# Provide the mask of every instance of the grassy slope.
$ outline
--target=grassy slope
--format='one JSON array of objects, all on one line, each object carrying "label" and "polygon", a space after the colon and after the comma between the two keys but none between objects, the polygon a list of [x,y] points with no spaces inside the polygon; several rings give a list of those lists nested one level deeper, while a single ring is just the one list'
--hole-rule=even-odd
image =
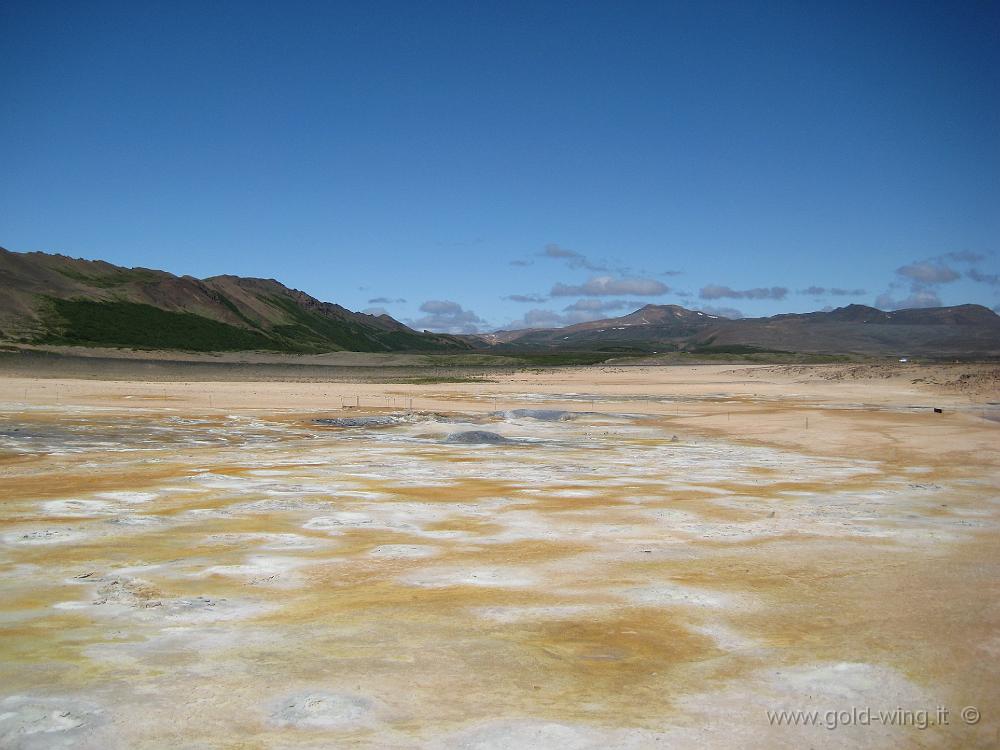
[{"label": "grassy slope", "polygon": [[[303,309],[290,300],[272,296],[267,301],[286,312],[294,322],[267,330],[242,328],[192,313],[167,311],[150,305],[120,300],[103,301],[46,297],[43,303],[43,315],[48,333],[36,339],[35,343],[94,346],[119,346],[137,349],[171,349],[193,351],[228,351],[263,350],[296,353],[319,353],[343,350],[366,352],[413,351],[455,351],[447,343],[404,331],[388,331],[351,322],[332,319]],[[217,300],[253,326],[226,297],[220,294]]]},{"label": "grassy slope", "polygon": [[38,343],[124,346],[142,349],[174,349],[194,351],[227,351],[253,349],[286,350],[284,346],[259,332],[239,328],[194,314],[165,311],[149,305],[122,301],[101,302],[82,299],[69,300],[48,298],[46,316],[51,331],[39,339]]},{"label": "grassy slope", "polygon": [[340,348],[351,351],[373,352],[411,350],[448,351],[455,348],[420,335],[403,331],[387,331],[350,322],[335,320],[302,308],[290,299],[270,295],[267,301],[285,311],[295,323],[275,327],[273,331],[281,336],[306,346],[323,346],[333,342]]}]

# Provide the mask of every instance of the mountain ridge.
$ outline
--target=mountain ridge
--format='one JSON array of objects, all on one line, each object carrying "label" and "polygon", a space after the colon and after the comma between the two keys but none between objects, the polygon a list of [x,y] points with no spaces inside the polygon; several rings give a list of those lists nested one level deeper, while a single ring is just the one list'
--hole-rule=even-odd
[{"label": "mountain ridge", "polygon": [[40,252],[18,253],[0,248],[0,338],[14,343],[103,346],[201,351],[254,350],[312,353],[345,350],[365,352],[417,351],[424,352],[606,352],[611,355],[677,352],[735,354],[762,352],[950,357],[1000,356],[1000,317],[986,307],[974,304],[888,311],[855,303],[828,311],[784,313],[768,317],[732,319],[674,305],[649,304],[620,317],[584,322],[560,328],[501,331],[485,334],[455,335],[416,331],[389,316],[354,312],[334,302],[325,302],[273,279],[222,274],[202,279],[141,267],[127,268],[99,260],[87,260]]},{"label": "mountain ridge", "polygon": [[520,348],[656,352],[680,351],[706,353],[795,352],[825,354],[964,356],[1000,356],[1000,315],[978,304],[886,311],[856,303],[829,311],[786,313],[760,318],[731,319],[673,305],[649,305],[623,316],[579,323],[560,328],[499,331],[478,336],[484,345],[499,349]]},{"label": "mountain ridge", "polygon": [[99,260],[76,259],[64,255],[39,252],[17,253],[0,247],[0,338],[25,343],[74,344],[197,350],[235,350],[258,349],[294,352],[353,351],[467,351],[471,345],[454,336],[413,330],[386,315],[372,316],[319,300],[272,279],[219,275],[202,279],[141,267],[127,268]]}]

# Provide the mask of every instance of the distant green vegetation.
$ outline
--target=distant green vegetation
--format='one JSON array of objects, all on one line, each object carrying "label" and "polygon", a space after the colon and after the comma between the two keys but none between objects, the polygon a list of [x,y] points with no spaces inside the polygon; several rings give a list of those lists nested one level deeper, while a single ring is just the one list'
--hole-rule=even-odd
[{"label": "distant green vegetation", "polygon": [[783,354],[791,354],[788,351],[771,349],[749,345],[733,344],[727,345],[705,345],[693,347],[689,351],[696,354],[756,354],[760,353]]},{"label": "distant green vegetation", "polygon": [[329,318],[302,309],[291,300],[273,297],[268,300],[288,313],[294,322],[264,330],[240,312],[232,302],[220,294],[217,299],[254,329],[249,329],[214,320],[194,313],[168,311],[146,304],[117,300],[64,299],[45,297],[42,312],[48,333],[35,339],[36,343],[95,346],[115,346],[142,349],[171,349],[193,351],[224,351],[263,350],[296,353],[322,353],[343,350],[367,352],[410,350],[452,351],[459,346],[404,331],[387,331]]},{"label": "distant green vegetation", "polygon": [[378,334],[378,339],[394,350],[428,351],[426,350],[445,352],[459,350],[463,348],[461,344],[435,340],[429,337],[404,331],[392,331]]},{"label": "distant green vegetation", "polygon": [[101,288],[115,288],[131,282],[152,282],[161,280],[164,276],[153,271],[145,269],[121,269],[99,276],[90,276],[73,270],[56,268],[57,272],[68,278],[83,282],[89,285]]},{"label": "distant green vegetation", "polygon": [[215,300],[222,304],[241,320],[253,328],[259,329],[260,325],[246,316],[242,312],[230,299],[220,292],[216,292],[211,294]]},{"label": "distant green vegetation", "polygon": [[273,295],[265,298],[267,302],[283,310],[290,316],[295,323],[273,327],[274,333],[302,347],[331,349],[330,342],[334,343],[336,347],[351,351],[372,352],[411,350],[428,350],[451,351],[458,346],[436,341],[428,337],[405,331],[385,331],[374,327],[370,328],[354,323],[332,319],[320,314],[306,310],[289,298]]},{"label": "distant green vegetation", "polygon": [[165,311],[149,305],[122,301],[99,301],[80,299],[71,300],[47,298],[47,321],[51,332],[40,338],[38,343],[122,346],[143,349],[173,349],[195,351],[223,351],[256,349],[271,350],[287,350],[285,346],[256,331],[250,331],[206,318],[195,314]]},{"label": "distant green vegetation", "polygon": [[383,351],[387,348],[368,338],[361,327],[332,320],[321,315],[304,310],[291,299],[275,295],[271,295],[265,298],[267,302],[285,311],[294,322],[289,324],[274,327],[274,334],[307,346],[317,347],[326,344],[328,349],[331,342],[340,348],[352,351]]}]

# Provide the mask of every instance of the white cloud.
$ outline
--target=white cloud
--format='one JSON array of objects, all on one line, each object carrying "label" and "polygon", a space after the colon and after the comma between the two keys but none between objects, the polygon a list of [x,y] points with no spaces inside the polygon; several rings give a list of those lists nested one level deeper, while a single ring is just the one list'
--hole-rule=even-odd
[{"label": "white cloud", "polygon": [[744,313],[736,308],[728,307],[719,307],[708,305],[698,307],[700,311],[707,313],[706,314],[718,316],[730,319],[740,319],[745,317]]},{"label": "white cloud", "polygon": [[1000,286],[1000,274],[993,274],[980,272],[978,269],[973,268],[967,272],[967,276],[974,281],[987,284],[993,286]]},{"label": "white cloud", "polygon": [[561,327],[577,321],[570,321],[568,317],[552,310],[540,309],[535,308],[528,311],[519,319],[510,322],[503,327],[508,330],[517,330],[529,328],[550,328]]},{"label": "white cloud", "polygon": [[[943,262],[947,259],[965,263],[972,262],[983,257],[976,253],[965,251],[950,253],[926,260],[912,262],[896,269],[896,275],[904,280],[889,283],[889,289],[876,298],[875,305],[880,308],[891,309],[921,308],[942,306],[942,302],[934,288],[940,285],[950,283],[960,278],[961,274]],[[970,269],[966,274],[973,280],[989,283],[990,274],[983,274],[975,269]],[[900,290],[909,281],[910,293],[905,297],[897,299],[893,290]]]},{"label": "white cloud", "polygon": [[604,300],[593,298],[587,298],[578,300],[563,309],[566,311],[588,312],[595,313],[627,309],[633,310],[641,307],[643,303],[624,300]]},{"label": "white cloud", "polygon": [[554,243],[549,243],[544,248],[541,254],[546,257],[572,259],[580,259],[584,257],[583,255],[577,252],[560,246]]},{"label": "white cloud", "polygon": [[922,288],[914,288],[907,297],[900,299],[895,299],[887,292],[879,295],[874,302],[876,307],[889,310],[919,308],[940,307],[942,303],[936,292],[930,289]]},{"label": "white cloud", "polygon": [[514,330],[528,328],[556,328],[606,318],[609,312],[621,310],[630,312],[642,307],[644,303],[626,300],[601,300],[589,298],[579,300],[563,308],[563,313],[552,310],[536,308],[528,311],[522,318],[510,322],[504,327],[509,330]]},{"label": "white cloud", "polygon": [[946,265],[927,261],[905,265],[897,269],[896,273],[916,283],[923,284],[939,284],[948,283],[959,278],[961,274]]},{"label": "white cloud", "polygon": [[703,299],[718,299],[722,298],[745,299],[772,299],[779,300],[784,299],[788,292],[788,288],[776,286],[768,288],[755,288],[743,290],[735,290],[727,286],[711,284],[702,288],[699,293],[699,297]]},{"label": "white cloud", "polygon": [[548,298],[543,295],[533,294],[513,294],[505,297],[504,299],[521,303],[542,303],[546,302]]},{"label": "white cloud", "polygon": [[669,287],[656,280],[636,278],[616,278],[609,276],[597,276],[590,279],[581,285],[569,285],[561,283],[555,284],[551,291],[551,296],[607,296],[622,295],[655,296],[664,294],[670,291]]},{"label": "white cloud", "polygon": [[479,331],[488,323],[471,310],[466,310],[458,303],[446,300],[430,300],[423,303],[419,309],[427,315],[410,322],[411,327],[439,332],[454,333],[474,333]]},{"label": "white cloud", "polygon": [[950,252],[941,257],[949,259],[957,262],[966,263],[975,263],[984,260],[986,256],[979,253],[968,251],[960,251],[958,252]]},{"label": "white cloud", "polygon": [[828,294],[835,296],[853,296],[855,297],[867,295],[867,291],[863,289],[830,288],[813,285],[805,289],[799,290],[799,294],[814,296],[824,296]]},{"label": "white cloud", "polygon": [[583,268],[593,271],[603,271],[608,269],[604,266],[598,265],[592,262],[583,254],[567,248],[562,247],[554,243],[548,243],[540,254],[543,257],[564,260],[570,268]]}]

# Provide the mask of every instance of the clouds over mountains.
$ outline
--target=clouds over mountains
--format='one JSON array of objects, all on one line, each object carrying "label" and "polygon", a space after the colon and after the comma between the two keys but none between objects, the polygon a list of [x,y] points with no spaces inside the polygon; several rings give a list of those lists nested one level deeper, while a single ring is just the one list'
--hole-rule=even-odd
[{"label": "clouds over mountains", "polygon": [[[964,274],[949,263],[969,265],[986,260],[986,255],[969,251],[961,251],[947,253],[932,258],[910,262],[896,269],[897,279],[889,283],[889,289],[876,298],[875,305],[882,308],[893,309],[938,307],[943,304],[938,291],[940,287],[961,279]],[[984,272],[973,266],[965,270],[965,277],[975,282],[1000,287],[1000,275]]]},{"label": "clouds over mountains", "polygon": [[740,310],[732,307],[724,306],[700,305],[697,309],[707,314],[730,319],[741,319],[745,317],[744,313]]},{"label": "clouds over mountains", "polygon": [[[860,301],[873,292],[859,286],[817,284],[791,289],[791,285],[733,286],[717,283],[707,283],[699,289],[674,289],[658,279],[678,275],[676,271],[655,272],[633,268],[614,260],[594,261],[583,252],[550,242],[540,250],[510,263],[520,266],[535,266],[529,273],[536,281],[559,269],[576,271],[586,278],[576,281],[563,280],[552,283],[547,294],[543,292],[509,294],[503,300],[537,306],[508,324],[507,328],[554,327],[607,317],[637,309],[650,299],[670,295],[682,305],[699,309],[710,314],[734,318],[744,317],[744,312],[726,304],[727,300],[745,300],[754,311],[749,314],[774,314],[764,311],[775,302],[791,302],[795,296],[811,297],[818,308],[830,309],[850,301]],[[874,300],[875,306],[888,309],[942,306],[939,290],[962,280],[1000,289],[1000,274],[981,266],[992,256],[970,251],[957,251],[911,261],[896,268],[887,289]],[[694,304],[694,297],[705,303],[699,306]],[[550,305],[556,309],[542,309]]]},{"label": "clouds over mountains", "polygon": [[487,323],[473,311],[464,309],[461,305],[453,301],[445,300],[429,300],[420,305],[419,310],[426,315],[412,321],[408,321],[411,327],[421,330],[450,333],[476,333]]},{"label": "clouds over mountains", "polygon": [[562,312],[538,308],[531,309],[520,318],[509,323],[504,327],[511,330],[530,328],[543,328],[560,327],[607,317],[624,312],[630,312],[643,306],[644,302],[624,299],[605,300],[594,298],[587,298],[578,300],[562,308]]}]

